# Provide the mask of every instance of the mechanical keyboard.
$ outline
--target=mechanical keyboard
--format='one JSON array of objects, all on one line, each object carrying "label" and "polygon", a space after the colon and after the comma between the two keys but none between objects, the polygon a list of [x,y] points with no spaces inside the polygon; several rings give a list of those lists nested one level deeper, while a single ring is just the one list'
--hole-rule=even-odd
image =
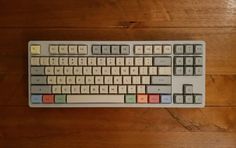
[{"label": "mechanical keyboard", "polygon": [[30,41],[28,44],[28,84],[29,94],[28,99],[30,107],[170,107],[193,108],[205,106],[205,41]]}]

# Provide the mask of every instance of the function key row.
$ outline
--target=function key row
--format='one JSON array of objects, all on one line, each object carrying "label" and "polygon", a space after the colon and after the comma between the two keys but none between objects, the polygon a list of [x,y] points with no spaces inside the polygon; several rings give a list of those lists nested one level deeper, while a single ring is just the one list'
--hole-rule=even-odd
[{"label": "function key row", "polygon": [[92,54],[97,55],[112,55],[110,54],[115,55],[129,55],[130,53],[130,46],[128,45],[92,45]]},{"label": "function key row", "polygon": [[154,54],[159,55],[163,54],[168,55],[172,53],[172,46],[170,45],[134,45],[134,54],[139,55],[145,54],[146,55],[150,55]]},{"label": "function key row", "polygon": [[184,54],[188,55],[193,54],[203,54],[203,46],[199,44],[194,44],[196,45],[190,44],[184,44],[186,45],[180,44],[175,44],[174,47],[174,54],[182,55]]},{"label": "function key row", "polygon": [[88,54],[88,46],[86,45],[49,45],[49,53],[52,54],[75,54],[84,55]]}]

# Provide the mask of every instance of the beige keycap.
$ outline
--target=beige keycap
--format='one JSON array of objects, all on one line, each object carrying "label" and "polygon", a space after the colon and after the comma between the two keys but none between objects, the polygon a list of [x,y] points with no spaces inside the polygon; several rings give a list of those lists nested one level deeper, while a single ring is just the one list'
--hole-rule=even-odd
[{"label": "beige keycap", "polygon": [[163,48],[163,54],[171,54],[172,52],[172,50],[171,45],[164,45]]},{"label": "beige keycap", "polygon": [[131,76],[123,76],[123,84],[132,84],[131,81]]},{"label": "beige keycap", "polygon": [[76,76],[76,84],[85,84],[85,76]]},{"label": "beige keycap", "polygon": [[40,65],[40,58],[38,57],[31,57],[31,65]]},{"label": "beige keycap", "polygon": [[89,85],[82,85],[81,88],[81,94],[89,94],[90,93],[90,89]]},{"label": "beige keycap", "polygon": [[69,54],[78,54],[78,50],[77,47],[78,49],[77,45],[69,45]]},{"label": "beige keycap", "polygon": [[64,74],[67,75],[73,75],[73,67],[64,67]]},{"label": "beige keycap", "polygon": [[115,58],[107,58],[107,65],[110,66],[115,66]]},{"label": "beige keycap", "polygon": [[118,89],[117,91],[117,85],[109,85],[109,94],[117,94]]},{"label": "beige keycap", "polygon": [[59,54],[59,46],[57,45],[50,45],[49,48],[49,53],[52,54]]},{"label": "beige keycap", "polygon": [[138,67],[130,67],[130,75],[138,75]]},{"label": "beige keycap", "polygon": [[111,73],[110,67],[102,67],[102,75],[110,75]]},{"label": "beige keycap", "polygon": [[126,94],[127,92],[127,86],[125,85],[119,85],[118,88],[118,93],[121,94]]},{"label": "beige keycap", "polygon": [[88,65],[91,66],[96,66],[96,57],[89,57],[88,60]]},{"label": "beige keycap", "polygon": [[59,53],[62,54],[68,54],[68,46],[66,45],[60,45],[59,48]]},{"label": "beige keycap", "polygon": [[136,92],[136,85],[128,85],[128,93],[133,94],[137,93]]},{"label": "beige keycap", "polygon": [[86,84],[95,84],[94,81],[94,76],[86,76],[86,80],[85,78],[86,82]]},{"label": "beige keycap", "polygon": [[77,66],[78,65],[78,61],[77,57],[69,57],[69,65],[73,66]]},{"label": "beige keycap", "polygon": [[98,57],[97,60],[97,65],[100,66],[105,66],[106,64],[106,58],[100,57]]},{"label": "beige keycap", "polygon": [[152,53],[152,45],[145,45],[144,48],[144,54],[146,54],[151,55]]},{"label": "beige keycap", "polygon": [[149,75],[157,75],[157,67],[149,67]]},{"label": "beige keycap", "polygon": [[120,75],[120,67],[111,67],[111,71],[112,75]]},{"label": "beige keycap", "polygon": [[87,58],[85,57],[79,57],[78,60],[78,65],[82,66],[86,66],[87,64]]},{"label": "beige keycap", "polygon": [[103,84],[104,83],[103,78],[103,76],[95,76],[95,84]]},{"label": "beige keycap", "polygon": [[66,78],[67,84],[75,84],[75,76],[67,76]]},{"label": "beige keycap", "polygon": [[48,76],[47,79],[47,83],[50,84],[57,84],[56,77],[57,76]]},{"label": "beige keycap", "polygon": [[143,54],[143,46],[141,45],[135,45],[134,48],[134,54],[140,55]]},{"label": "beige keycap", "polygon": [[35,55],[39,55],[40,53],[41,48],[40,45],[31,45],[30,48],[31,54]]},{"label": "beige keycap", "polygon": [[55,67],[54,72],[55,70],[55,75],[63,75],[64,73],[63,67]]},{"label": "beige keycap", "polygon": [[79,45],[78,48],[78,54],[82,55],[86,55],[88,52],[88,46],[86,45]]},{"label": "beige keycap", "polygon": [[72,84],[71,89],[72,94],[80,94],[80,85],[73,85]]},{"label": "beige keycap", "polygon": [[92,71],[93,75],[101,75],[102,72],[101,67],[92,67],[92,68],[93,73]]},{"label": "beige keycap", "polygon": [[66,76],[57,76],[57,84],[66,84]]},{"label": "beige keycap", "polygon": [[60,94],[61,92],[61,85],[53,85],[52,88],[52,92],[55,94]]},{"label": "beige keycap", "polygon": [[113,84],[113,77],[111,76],[105,76],[105,84]]},{"label": "beige keycap", "polygon": [[62,93],[65,94],[70,94],[71,92],[71,86],[69,85],[63,85],[62,88]]},{"label": "beige keycap", "polygon": [[40,60],[40,65],[49,65],[49,58],[47,57],[41,57]]},{"label": "beige keycap", "polygon": [[148,73],[148,67],[139,67],[139,74],[142,75],[147,75]]},{"label": "beige keycap", "polygon": [[68,65],[68,57],[60,57],[59,60],[59,65],[66,66]]},{"label": "beige keycap", "polygon": [[54,67],[45,67],[45,74],[48,75],[54,75]]},{"label": "beige keycap", "polygon": [[57,57],[50,57],[49,61],[50,59],[50,65],[56,66],[59,65],[59,58]]},{"label": "beige keycap", "polygon": [[74,75],[82,75],[83,74],[82,69],[82,67],[74,67]]},{"label": "beige keycap", "polygon": [[100,85],[100,93],[103,94],[107,94],[108,92],[108,85]]},{"label": "beige keycap", "polygon": [[152,66],[153,65],[152,62],[152,57],[144,57],[144,65],[147,66]]},{"label": "beige keycap", "polygon": [[162,46],[160,45],[154,45],[154,52],[152,53],[157,54],[162,54]]},{"label": "beige keycap", "polygon": [[122,76],[114,76],[114,84],[122,84]]},{"label": "beige keycap", "polygon": [[150,84],[150,76],[142,76],[142,84]]},{"label": "beige keycap", "polygon": [[91,85],[90,88],[90,93],[93,94],[98,94],[99,92],[99,86],[97,85]]},{"label": "beige keycap", "polygon": [[141,79],[140,76],[132,76],[132,84],[140,84],[141,83]]},{"label": "beige keycap", "polygon": [[129,75],[129,67],[120,67],[121,73],[121,75]]},{"label": "beige keycap", "polygon": [[172,74],[171,67],[158,67],[158,75],[171,75]]},{"label": "beige keycap", "polygon": [[142,66],[143,64],[143,58],[141,57],[135,57],[135,66]]},{"label": "beige keycap", "polygon": [[92,75],[92,67],[83,67],[83,75]]},{"label": "beige keycap", "polygon": [[117,58],[116,59],[116,65],[119,66],[124,66],[124,60],[125,62],[124,57],[119,57]]},{"label": "beige keycap", "polygon": [[125,58],[125,65],[128,66],[133,66],[134,64],[134,58],[132,57],[129,57]]},{"label": "beige keycap", "polygon": [[137,93],[141,94],[145,94],[146,93],[145,90],[145,85],[138,85],[137,88]]}]

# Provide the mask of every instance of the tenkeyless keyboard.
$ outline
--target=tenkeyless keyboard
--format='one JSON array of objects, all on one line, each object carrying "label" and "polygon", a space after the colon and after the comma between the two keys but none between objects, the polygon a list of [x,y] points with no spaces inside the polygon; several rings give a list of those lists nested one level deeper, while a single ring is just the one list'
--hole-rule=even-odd
[{"label": "tenkeyless keyboard", "polygon": [[30,41],[28,45],[28,67],[29,105],[31,107],[205,107],[205,41]]}]

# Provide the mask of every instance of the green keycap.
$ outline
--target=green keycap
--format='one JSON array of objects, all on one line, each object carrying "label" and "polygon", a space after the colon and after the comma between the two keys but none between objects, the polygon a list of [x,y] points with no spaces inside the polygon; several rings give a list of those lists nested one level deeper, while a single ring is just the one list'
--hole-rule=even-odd
[{"label": "green keycap", "polygon": [[55,103],[66,103],[66,95],[55,95]]},{"label": "green keycap", "polygon": [[125,98],[125,102],[128,103],[136,103],[136,95],[126,95]]}]

